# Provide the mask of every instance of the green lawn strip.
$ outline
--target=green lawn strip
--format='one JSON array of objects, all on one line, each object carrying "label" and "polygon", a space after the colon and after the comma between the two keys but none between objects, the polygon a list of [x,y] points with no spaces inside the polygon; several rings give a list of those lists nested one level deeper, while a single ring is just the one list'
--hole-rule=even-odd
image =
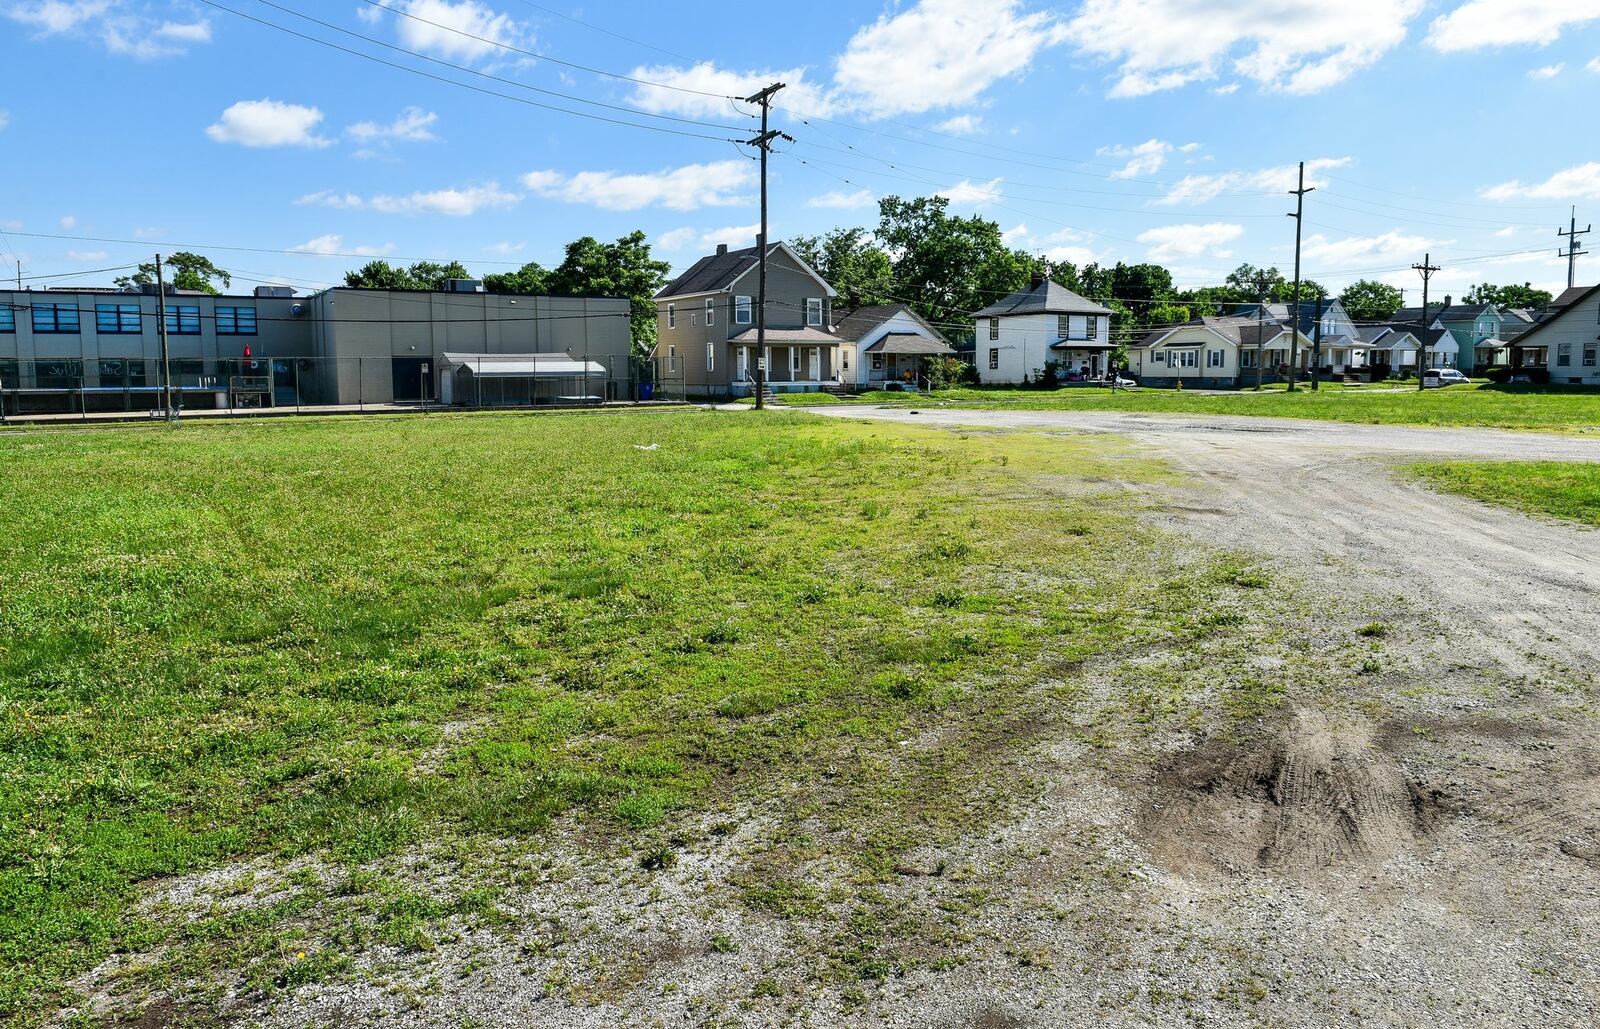
[{"label": "green lawn strip", "polygon": [[1577,462],[1452,462],[1414,464],[1409,468],[1425,482],[1437,488],[1487,502],[1529,512],[1600,526],[1600,464]]},{"label": "green lawn strip", "polygon": [[44,1011],[68,978],[117,949],[147,946],[171,930],[128,915],[141,883],[249,856],[319,853],[357,865],[443,832],[512,835],[534,831],[563,810],[589,810],[625,832],[647,832],[673,810],[719,803],[827,758],[842,745],[886,740],[905,725],[1049,666],[1115,648],[1155,612],[1170,631],[1159,570],[1099,560],[1103,548],[1139,553],[1148,537],[1090,487],[1073,496],[1041,492],[1028,478],[1042,471],[1076,483],[1155,476],[1155,464],[1105,456],[1105,446],[1031,434],[960,437],[916,429],[690,412],[555,419],[486,416],[188,426],[177,432],[92,432],[0,439],[4,589],[0,614],[0,1012]]},{"label": "green lawn strip", "polygon": [[1050,411],[1101,410],[1254,416],[1326,420],[1373,424],[1396,424],[1453,427],[1490,427],[1579,432],[1600,432],[1600,390],[1556,387],[1467,387],[1421,391],[1337,390],[1287,392],[1281,389],[1208,394],[1162,390],[1111,393],[1105,389],[1071,388],[1049,391],[965,389],[938,391],[930,399],[901,398],[893,403],[927,405],[931,400],[971,408]]}]

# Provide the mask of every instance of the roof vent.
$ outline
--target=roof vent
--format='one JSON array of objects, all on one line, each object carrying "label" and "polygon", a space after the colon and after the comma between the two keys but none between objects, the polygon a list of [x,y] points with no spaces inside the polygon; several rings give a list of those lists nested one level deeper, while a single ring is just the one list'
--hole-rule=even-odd
[{"label": "roof vent", "polygon": [[728,252],[729,248],[726,243],[717,244],[716,256],[725,256]]},{"label": "roof vent", "polygon": [[286,286],[270,285],[262,285],[254,288],[253,295],[257,298],[286,298],[294,296],[295,292],[294,288]]}]

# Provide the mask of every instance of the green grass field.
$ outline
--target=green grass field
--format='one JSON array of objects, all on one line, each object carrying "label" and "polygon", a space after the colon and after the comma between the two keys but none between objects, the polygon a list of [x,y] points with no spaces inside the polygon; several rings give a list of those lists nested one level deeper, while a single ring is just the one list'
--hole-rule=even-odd
[{"label": "green grass field", "polygon": [[[1132,641],[1239,631],[1215,613],[1261,587],[1260,576],[1226,557],[1170,559],[1116,483],[1161,481],[1164,469],[1111,443],[830,423],[799,415],[680,412],[558,417],[491,415],[289,421],[0,436],[0,581],[0,1011],[32,1020],[72,997],[66,983],[116,950],[163,955],[124,974],[176,982],[214,967],[244,967],[262,989],[336,972],[344,915],[326,937],[298,899],[268,910],[169,922],[134,907],[152,882],[250,857],[308,855],[353,869],[428,841],[535,838],[554,817],[580,817],[600,837],[644,843],[677,813],[764,796],[780,782],[821,781],[925,720],[975,729],[1005,720],[1016,683],[1034,683]],[[886,774],[870,776],[876,800],[934,832],[943,788],[899,786]],[[1180,695],[1166,685],[1130,699],[1129,723],[1174,710]],[[1247,683],[1206,702],[1252,718],[1266,702]],[[908,844],[886,830],[883,853]]]},{"label": "green grass field", "polygon": [[1279,389],[1212,395],[1162,390],[1111,393],[1102,389],[1070,388],[1052,392],[961,389],[935,392],[930,398],[897,398],[889,402],[901,404],[940,402],[962,407],[1031,410],[1103,410],[1256,416],[1327,420],[1375,424],[1398,424],[1453,427],[1490,427],[1576,432],[1600,432],[1600,390],[1545,388],[1488,388],[1473,386],[1439,390],[1388,392],[1373,388],[1289,392]]},{"label": "green grass field", "polygon": [[1481,500],[1529,512],[1600,526],[1600,465],[1570,462],[1444,462],[1415,465],[1413,469],[1424,481],[1435,487]]}]

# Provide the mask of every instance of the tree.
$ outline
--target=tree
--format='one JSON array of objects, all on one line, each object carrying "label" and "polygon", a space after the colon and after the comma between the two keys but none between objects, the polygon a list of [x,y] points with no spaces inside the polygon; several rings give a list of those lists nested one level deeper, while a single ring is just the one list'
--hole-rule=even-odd
[{"label": "tree", "polygon": [[564,262],[548,274],[549,292],[554,295],[627,298],[631,303],[630,327],[636,352],[644,356],[654,347],[657,336],[657,314],[653,297],[666,283],[669,263],[651,258],[651,249],[644,232],[638,230],[606,245],[587,235],[567,245]]},{"label": "tree", "polygon": [[1463,301],[1469,304],[1492,304],[1499,309],[1519,308],[1546,310],[1554,299],[1551,292],[1534,288],[1530,284],[1497,286],[1485,283],[1471,287]]},{"label": "tree", "polygon": [[893,195],[880,200],[880,220],[876,235],[878,244],[893,256],[894,294],[907,300],[917,313],[957,338],[971,338],[971,314],[999,298],[1026,287],[1032,275],[1045,269],[1037,259],[1006,246],[998,224],[976,216],[964,217],[949,215],[947,197],[926,197],[908,200]]},{"label": "tree", "polygon": [[1225,285],[1241,294],[1250,298],[1250,302],[1258,302],[1264,295],[1273,296],[1283,287],[1284,277],[1276,267],[1259,268],[1246,262],[1227,275]]},{"label": "tree", "polygon": [[[1299,301],[1308,303],[1315,301],[1319,295],[1326,295],[1326,289],[1314,280],[1302,279],[1300,284]],[[1289,280],[1280,280],[1272,291],[1272,299],[1279,303],[1290,303],[1294,292],[1294,283]]]},{"label": "tree", "polygon": [[1360,279],[1352,283],[1338,296],[1346,312],[1354,321],[1386,321],[1392,318],[1404,303],[1401,289],[1375,280]]},{"label": "tree", "polygon": [[445,264],[429,261],[417,261],[407,268],[392,267],[387,261],[373,260],[358,270],[346,273],[346,286],[356,288],[426,291],[443,291],[451,279],[468,279],[472,276],[460,262],[454,261]]},{"label": "tree", "polygon": [[550,272],[536,262],[529,262],[514,272],[489,274],[484,277],[483,282],[486,290],[493,293],[512,293],[542,295],[550,292],[549,287]]},{"label": "tree", "polygon": [[874,305],[894,302],[894,275],[892,263],[887,253],[875,244],[865,228],[838,228],[822,236],[800,237],[789,240],[789,245],[844,297],[856,297],[860,305]]},{"label": "tree", "polygon": [[1201,287],[1180,293],[1175,299],[1188,307],[1193,316],[1221,316],[1230,313],[1235,305],[1256,302],[1259,298],[1232,287],[1224,285]]},{"label": "tree", "polygon": [[[175,289],[216,294],[220,291],[211,284],[214,279],[226,287],[231,285],[231,274],[215,266],[207,257],[188,252],[177,252],[165,258],[162,263],[173,272],[169,282]],[[141,263],[133,275],[119,277],[113,281],[122,288],[153,285],[157,282],[155,261]]]}]

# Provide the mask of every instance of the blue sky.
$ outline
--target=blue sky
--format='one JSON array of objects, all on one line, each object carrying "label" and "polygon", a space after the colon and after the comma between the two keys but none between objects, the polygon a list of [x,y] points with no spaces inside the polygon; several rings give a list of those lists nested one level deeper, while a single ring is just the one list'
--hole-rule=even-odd
[{"label": "blue sky", "polygon": [[[238,286],[285,280],[303,289],[336,281],[365,257],[459,259],[480,274],[535,260],[552,265],[569,239],[646,230],[660,254],[681,268],[719,241],[748,246],[755,232],[755,162],[730,140],[754,132],[749,108],[726,99],[777,78],[787,82],[774,123],[797,138],[772,160],[772,225],[775,238],[876,221],[877,197],[945,192],[957,210],[995,219],[1017,246],[1063,259],[1161,261],[1187,286],[1217,281],[1238,263],[1292,264],[1292,165],[1309,162],[1304,273],[1335,288],[1364,274],[1418,291],[1410,264],[1433,253],[1436,297],[1484,280],[1564,287],[1556,230],[1576,203],[1580,228],[1600,213],[1600,149],[1591,127],[1600,91],[1600,0],[1096,0],[1056,7],[998,0],[692,6],[619,2],[595,7],[517,0],[178,0],[0,0],[9,58],[0,97],[0,273],[81,276],[30,282],[101,284],[112,274],[83,274],[186,244],[239,274]],[[409,72],[350,55],[260,23],[275,24],[415,70]],[[1579,260],[1579,282],[1600,280],[1600,254]],[[586,119],[534,105],[583,110]]]}]

